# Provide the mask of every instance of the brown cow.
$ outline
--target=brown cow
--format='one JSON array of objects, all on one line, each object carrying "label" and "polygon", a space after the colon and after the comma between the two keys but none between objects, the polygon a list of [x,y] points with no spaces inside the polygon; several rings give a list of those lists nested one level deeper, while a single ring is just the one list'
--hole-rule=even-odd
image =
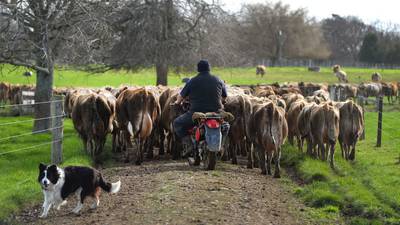
[{"label": "brown cow", "polygon": [[89,89],[72,89],[67,92],[64,101],[64,111],[67,116],[67,117],[71,118],[72,111],[73,109],[74,103],[79,96],[82,95],[86,95],[94,92]]},{"label": "brown cow", "polygon": [[[339,131],[339,138],[338,138],[342,152],[342,156],[347,160],[355,160],[355,150],[356,144],[363,131],[364,127],[363,111],[361,107],[352,101],[347,101],[338,105],[339,110],[340,114]],[[351,147],[351,152],[349,151]]]},{"label": "brown cow", "polygon": [[301,137],[297,134],[299,134],[297,126],[297,120],[300,113],[304,107],[307,103],[302,99],[298,99],[298,100],[294,102],[291,104],[286,116],[288,125],[288,140],[291,145],[295,144],[294,143],[294,137],[296,137],[298,146],[300,150],[300,148],[301,140],[300,142]]},{"label": "brown cow", "polygon": [[173,122],[176,118],[186,112],[187,108],[180,104],[174,104],[174,102],[176,102],[179,92],[179,90],[172,90],[172,92],[170,96],[164,106],[164,108],[161,115],[161,126],[166,132],[167,130],[167,152],[171,154],[173,159],[177,159],[181,157],[181,153],[182,149],[179,142],[178,142],[174,131]]},{"label": "brown cow", "polygon": [[256,75],[261,75],[262,78],[265,74],[266,72],[266,67],[263,65],[258,65],[256,68]]},{"label": "brown cow", "polygon": [[107,102],[107,100],[104,96],[94,93],[90,93],[92,94],[79,95],[74,102],[72,110],[72,120],[75,128],[81,138],[83,142],[84,149],[89,152],[95,162],[98,162],[98,156],[102,151],[104,147],[105,142],[107,133],[112,132],[112,122],[110,122],[110,117],[111,119],[113,113]]},{"label": "brown cow", "polygon": [[139,166],[143,161],[144,145],[146,141],[150,136],[152,132],[154,123],[158,115],[159,109],[158,103],[153,93],[144,88],[133,90],[127,89],[120,93],[117,99],[116,106],[117,118],[118,124],[124,135],[124,139],[123,148],[126,152],[126,162],[130,162],[130,150],[132,147],[131,136],[137,141],[137,155],[135,163]]},{"label": "brown cow", "polygon": [[4,103],[8,101],[9,100],[10,90],[10,84],[4,82],[0,82],[0,102],[4,102]]},{"label": "brown cow", "polygon": [[[285,117],[285,110],[282,108],[277,106],[272,102],[270,102],[257,107],[257,109],[253,113],[250,120],[250,125],[249,129],[252,134],[255,138],[254,139],[255,148],[256,148],[259,154],[260,166],[262,174],[267,174],[272,175],[271,170],[272,158],[274,157],[275,168],[274,177],[279,179],[280,175],[280,167],[281,147],[285,140],[287,136],[288,129],[287,124]],[[265,154],[267,154],[267,160],[265,160]],[[267,169],[265,166],[265,161],[267,164]]]},{"label": "brown cow", "polygon": [[305,104],[305,105],[298,116],[297,121],[297,136],[299,141],[299,145],[298,146],[300,151],[303,152],[304,139],[305,140],[307,140],[307,152],[309,155],[313,155],[312,154],[311,135],[310,134],[311,129],[310,124],[310,116],[311,112],[314,107],[318,107],[317,106],[318,105],[314,102]]},{"label": "brown cow", "polygon": [[[386,96],[387,96],[389,104],[393,104],[396,99],[397,101],[398,90],[397,83],[393,82],[389,83],[382,82],[382,93]],[[396,98],[395,100],[393,99]]]},{"label": "brown cow", "polygon": [[[226,100],[224,107],[225,111],[232,113],[235,118],[231,123],[228,138],[229,136],[229,145],[228,152],[233,164],[237,164],[237,152],[245,153],[245,155],[248,150],[246,144],[246,124],[250,115],[251,104],[248,98],[244,95],[238,95],[234,96],[229,96]],[[247,154],[250,158],[248,161],[248,168],[252,167],[251,153],[247,152]]]},{"label": "brown cow", "polygon": [[[321,105],[312,108],[310,115],[310,129],[312,148],[315,149],[318,145],[318,150],[316,153],[314,150],[314,156],[318,155],[322,160],[326,160],[329,151],[330,159],[330,166],[334,169],[334,154],[336,141],[338,137],[339,133],[339,122],[340,118],[339,111],[330,101]],[[328,145],[326,150],[324,144]]]}]

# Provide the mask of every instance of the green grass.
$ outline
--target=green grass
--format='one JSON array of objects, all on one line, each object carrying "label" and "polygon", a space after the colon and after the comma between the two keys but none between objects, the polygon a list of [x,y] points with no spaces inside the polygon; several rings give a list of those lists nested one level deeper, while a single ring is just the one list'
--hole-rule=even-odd
[{"label": "green grass", "polygon": [[[1,126],[1,124],[7,123],[15,121],[28,120],[33,119],[29,117],[0,117],[0,179],[0,183],[2,187],[0,191],[0,222],[12,213],[16,212],[20,209],[28,204],[36,203],[43,198],[37,179],[38,173],[38,166],[40,162],[50,163],[50,156],[51,148],[49,144],[19,152],[4,154],[3,153],[40,144],[51,141],[51,134],[42,134],[30,135],[12,139],[2,140],[1,139],[12,136],[31,132],[32,126],[32,122],[27,122],[4,126]],[[82,145],[78,138],[70,120],[65,120],[63,148],[64,149],[63,156],[64,161],[62,166],[69,165],[90,165],[91,161],[82,150]]]},{"label": "green grass", "polygon": [[330,214],[339,214],[344,217],[349,224],[400,224],[400,166],[399,161],[400,151],[397,147],[400,145],[399,112],[384,112],[383,117],[383,125],[382,148],[375,148],[376,143],[377,113],[369,112],[366,115],[366,140],[359,142],[357,147],[356,162],[347,162],[341,158],[341,154],[340,147],[337,146],[335,155],[336,169],[332,170],[329,166],[328,163],[313,159],[301,153],[294,147],[286,145],[283,151],[283,164],[292,168],[305,184],[295,190],[296,195],[303,199],[306,204],[317,209],[320,213],[319,217],[329,217]]},{"label": "green grass", "polygon": [[[217,75],[230,84],[248,84],[269,83],[280,82],[278,83],[303,81],[306,82],[331,83],[337,83],[337,79],[333,74],[330,68],[326,67],[322,68],[320,73],[310,72],[304,67],[273,67],[267,69],[267,74],[262,78],[255,75],[255,68],[251,67],[245,68],[212,68],[212,73]],[[108,85],[116,87],[122,84],[135,85],[155,85],[156,82],[155,69],[144,69],[136,72],[120,71],[110,71],[103,73],[95,74],[82,71],[60,68],[55,70],[54,86],[59,87],[99,87]],[[400,81],[400,70],[392,70],[348,68],[343,68],[347,72],[350,83],[359,83],[364,81],[370,81],[372,72],[380,72],[384,81]],[[0,80],[9,82],[15,84],[35,84],[36,80],[34,76],[27,78],[21,75],[27,70],[23,67],[17,68],[7,65],[3,65],[0,75]],[[181,85],[181,78],[195,75],[195,73],[177,75],[171,68],[168,79],[169,85]]]}]

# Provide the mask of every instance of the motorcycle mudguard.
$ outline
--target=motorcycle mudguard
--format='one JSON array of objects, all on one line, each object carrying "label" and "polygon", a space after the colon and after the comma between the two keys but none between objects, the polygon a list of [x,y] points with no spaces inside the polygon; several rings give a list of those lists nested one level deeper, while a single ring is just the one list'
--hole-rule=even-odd
[{"label": "motorcycle mudguard", "polygon": [[205,127],[205,138],[207,145],[208,149],[213,152],[219,152],[221,148],[222,137],[221,130],[220,128],[210,128],[206,126]]}]

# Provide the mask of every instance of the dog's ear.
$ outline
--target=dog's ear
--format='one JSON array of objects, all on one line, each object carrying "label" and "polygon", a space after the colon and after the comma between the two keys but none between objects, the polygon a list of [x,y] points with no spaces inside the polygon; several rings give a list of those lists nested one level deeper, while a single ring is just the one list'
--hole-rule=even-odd
[{"label": "dog's ear", "polygon": [[44,171],[45,170],[47,166],[45,164],[41,163],[39,165],[39,171]]},{"label": "dog's ear", "polygon": [[48,170],[52,171],[50,170],[54,171],[57,171],[57,166],[53,164],[54,165],[49,166]]}]

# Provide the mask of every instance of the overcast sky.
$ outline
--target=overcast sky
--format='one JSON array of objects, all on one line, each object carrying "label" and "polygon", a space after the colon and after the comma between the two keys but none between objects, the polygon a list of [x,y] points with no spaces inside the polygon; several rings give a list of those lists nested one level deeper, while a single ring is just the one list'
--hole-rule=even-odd
[{"label": "overcast sky", "polygon": [[[292,9],[301,7],[308,9],[309,15],[314,17],[320,20],[324,18],[330,17],[332,13],[334,13],[342,16],[353,15],[358,17],[368,23],[379,21],[377,20],[388,23],[400,24],[400,0],[326,0],[282,0],[283,3],[290,5]],[[235,12],[240,10],[242,3],[262,3],[266,0],[220,0],[226,10]],[[279,1],[277,0],[269,0],[274,3]]]}]

